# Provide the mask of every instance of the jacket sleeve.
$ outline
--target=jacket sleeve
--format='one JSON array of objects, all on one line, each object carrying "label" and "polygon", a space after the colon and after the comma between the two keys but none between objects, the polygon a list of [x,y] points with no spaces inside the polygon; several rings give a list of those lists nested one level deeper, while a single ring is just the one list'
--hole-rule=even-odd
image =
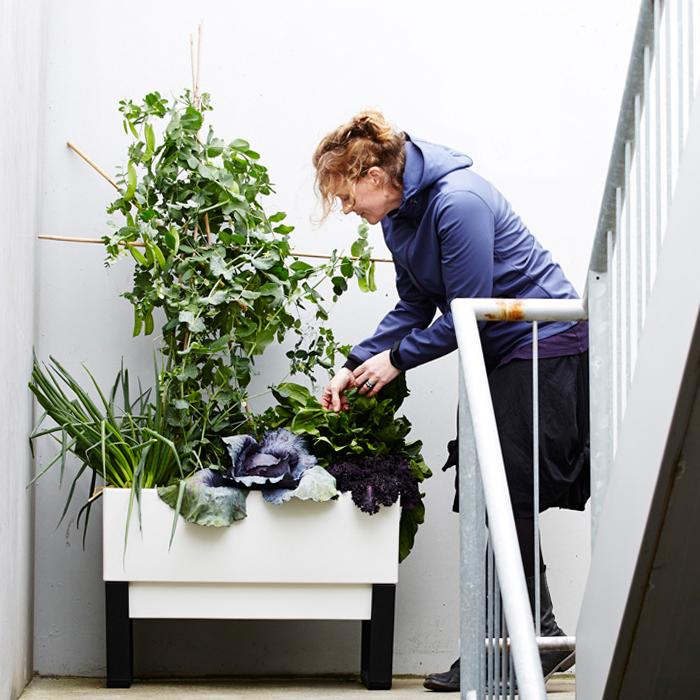
[{"label": "jacket sleeve", "polygon": [[433,319],[436,311],[436,305],[423,295],[412,283],[408,273],[400,264],[395,261],[396,275],[396,286],[400,298],[394,309],[389,312],[382,320],[372,336],[352,348],[345,366],[353,369],[366,360],[379,353],[391,348],[414,329],[425,329]]},{"label": "jacket sleeve", "polygon": [[[488,298],[492,296],[495,223],[491,209],[477,194],[466,191],[448,193],[437,203],[435,215],[436,233],[440,240],[441,267],[448,305],[456,298]],[[457,347],[452,314],[449,310],[427,327],[415,328],[406,334],[393,352],[401,369],[409,369],[445,355]]]}]

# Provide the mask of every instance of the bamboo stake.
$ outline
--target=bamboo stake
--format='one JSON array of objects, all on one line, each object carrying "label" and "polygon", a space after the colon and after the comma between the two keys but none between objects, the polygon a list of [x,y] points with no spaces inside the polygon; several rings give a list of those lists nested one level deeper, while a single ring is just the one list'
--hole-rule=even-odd
[{"label": "bamboo stake", "polygon": [[[36,237],[42,240],[47,240],[63,242],[98,244],[103,244],[102,240],[98,238],[87,238],[47,235],[41,234]],[[290,251],[291,257],[297,257],[323,259],[331,259],[331,255],[309,253],[294,251]],[[369,261],[383,263],[393,263],[393,259],[377,258],[369,258]],[[134,242],[124,243],[128,246],[139,247],[144,247],[144,243],[140,241]],[[355,261],[361,258],[354,256],[343,256]]]},{"label": "bamboo stake", "polygon": [[[41,234],[36,237],[42,240],[50,240],[55,241],[79,243],[101,244],[105,243],[100,239],[95,238],[69,237],[63,236],[43,235]],[[126,242],[124,245],[136,247],[145,247],[145,244],[141,240],[136,242]]]},{"label": "bamboo stake", "polygon": [[200,22],[197,32],[196,49],[193,35],[190,35],[190,48],[192,69],[193,91],[193,101],[195,108],[199,110],[200,106],[200,63],[201,51],[202,29],[202,23]]},{"label": "bamboo stake", "polygon": [[[115,181],[106,173],[93,161],[71,142],[67,142],[67,145],[88,164],[119,191],[119,188]],[[43,235],[38,235],[38,239],[80,243],[87,243],[102,244],[101,239]],[[316,254],[292,251],[290,254],[294,257],[298,257],[324,259],[330,259],[332,256],[321,254]],[[370,258],[370,262],[393,263],[393,259],[375,258]],[[144,244],[140,242],[134,242],[127,245],[143,248]],[[208,224],[208,215],[205,213],[205,224]],[[360,258],[349,255],[350,259],[356,260]],[[210,231],[207,230],[208,242],[210,239]]]},{"label": "bamboo stake", "polygon": [[205,228],[207,240],[207,245],[210,246],[211,244],[211,232],[209,220],[208,213],[205,213],[204,218]]},{"label": "bamboo stake", "polygon": [[193,100],[194,100],[196,88],[195,63],[194,40],[192,34],[189,35],[190,43],[191,67],[192,89]]},{"label": "bamboo stake", "polygon": [[106,487],[102,486],[97,488],[88,500],[88,503],[95,501],[97,499],[102,496],[105,489],[105,488]]},{"label": "bamboo stake", "polygon": [[[294,257],[314,258],[323,259],[331,259],[332,256],[323,254],[317,254],[298,252],[294,251],[290,251],[290,255]],[[394,263],[393,259],[377,258],[369,258],[370,262],[387,263]],[[354,256],[341,256],[346,257],[352,260],[360,260],[361,258]]]},{"label": "bamboo stake", "polygon": [[202,34],[203,24],[201,21],[198,26],[197,47],[197,68],[196,75],[197,109],[201,108],[200,107],[200,60],[201,52]]},{"label": "bamboo stake", "polygon": [[69,140],[66,145],[72,150],[114,187],[117,191],[121,191],[120,188],[114,179],[103,170],[83,152],[71,142]]},{"label": "bamboo stake", "polygon": [[[195,108],[199,110],[201,105],[200,90],[200,63],[201,53],[202,23],[201,21],[198,26],[196,44],[196,51],[195,44],[192,33],[190,36],[191,69],[193,84],[193,103]],[[211,234],[208,213],[204,214],[204,223],[207,241],[207,246],[211,245]],[[197,238],[199,234],[199,225],[196,221],[194,229],[194,237]],[[196,138],[199,142],[199,133]]]}]

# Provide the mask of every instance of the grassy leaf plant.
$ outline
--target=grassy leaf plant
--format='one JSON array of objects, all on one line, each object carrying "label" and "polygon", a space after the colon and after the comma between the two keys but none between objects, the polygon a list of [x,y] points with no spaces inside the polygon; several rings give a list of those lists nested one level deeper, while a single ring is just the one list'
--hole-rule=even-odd
[{"label": "grassy leaf plant", "polygon": [[[168,429],[159,402],[150,400],[152,389],[142,391],[132,400],[128,372],[122,365],[108,395],[104,394],[90,372],[86,370],[90,381],[99,398],[95,402],[73,376],[54,358],[42,368],[35,356],[29,385],[44,413],[30,437],[30,441],[48,435],[59,444],[58,454],[33,478],[34,482],[60,461],[60,477],[62,482],[67,456],[72,453],[80,460],[81,465],[72,481],[59,524],[63,521],[71,504],[77,482],[87,469],[92,470],[91,496],[78,517],[85,513],[84,530],[85,535],[98,477],[102,484],[132,489],[132,498],[138,498],[142,488],[150,488],[185,475],[175,444],[167,437]],[[50,416],[56,425],[44,428],[44,420]],[[155,388],[158,393],[159,377],[156,372]]]}]

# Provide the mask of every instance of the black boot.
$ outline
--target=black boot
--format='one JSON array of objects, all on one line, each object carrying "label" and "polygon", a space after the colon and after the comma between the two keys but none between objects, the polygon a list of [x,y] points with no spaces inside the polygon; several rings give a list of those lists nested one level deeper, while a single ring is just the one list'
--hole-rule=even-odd
[{"label": "black boot", "polygon": [[441,692],[458,692],[460,689],[460,659],[458,658],[451,666],[449,670],[444,672],[431,674],[427,675],[424,681],[424,687],[430,690]]},{"label": "black boot", "polygon": [[[540,573],[540,634],[544,637],[566,636],[564,631],[557,625],[553,610],[553,606],[546,578],[546,571]],[[457,692],[460,688],[460,662],[459,657],[446,672],[431,674],[425,677],[424,686],[428,689],[440,692]],[[575,662],[575,651],[541,651],[540,655],[545,683],[555,672],[562,672],[568,670]],[[534,577],[525,577],[531,606],[534,618],[535,581]],[[510,692],[508,681],[506,681],[506,693]],[[517,694],[517,680],[513,692]],[[496,654],[497,660],[500,655]]]},{"label": "black boot", "polygon": [[[557,624],[553,611],[553,607],[546,577],[546,572],[542,571],[540,575],[540,636],[547,637],[566,636]],[[563,672],[575,664],[575,651],[563,651],[541,651],[540,656],[543,672],[545,682],[556,672]],[[535,581],[534,577],[525,577],[534,617]]]},{"label": "black boot", "polygon": [[[424,681],[424,687],[430,690],[438,692],[458,692],[460,689],[460,659],[458,658],[452,665],[449,670],[441,673],[436,673],[427,675]],[[497,694],[506,696],[510,694],[510,685],[508,679],[505,682],[501,681],[499,688],[495,689]],[[517,681],[513,690],[513,694],[517,694]],[[500,663],[500,657],[496,656],[498,663]]]}]

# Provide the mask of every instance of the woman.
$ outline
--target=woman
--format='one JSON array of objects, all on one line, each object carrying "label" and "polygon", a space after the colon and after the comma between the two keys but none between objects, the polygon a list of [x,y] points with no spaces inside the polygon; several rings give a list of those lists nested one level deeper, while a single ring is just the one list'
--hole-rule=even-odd
[{"label": "woman", "polygon": [[[339,198],[344,214],[354,212],[372,224],[381,222],[384,238],[394,260],[399,303],[382,320],[373,335],[352,348],[346,362],[324,389],[321,401],[325,410],[348,410],[345,391],[358,386],[360,393],[373,396],[402,372],[445,355],[458,347],[449,303],[456,298],[576,298],[575,290],[546,250],[542,248],[496,188],[471,170],[472,160],[461,153],[396,132],[379,112],[362,112],[323,138],[312,157],[325,215]],[[540,419],[546,428],[540,439],[540,511],[554,506],[582,510],[589,496],[587,323],[554,322],[539,324]],[[534,610],[534,544],[532,450],[531,327],[529,323],[481,323],[481,337],[528,588]],[[543,636],[563,635],[554,618],[541,557],[541,627]],[[459,661],[448,672],[428,675],[424,686],[434,690],[459,690]],[[544,677],[573,665],[573,655],[566,652],[542,654]],[[453,440],[448,465],[456,463],[456,444]]]}]

